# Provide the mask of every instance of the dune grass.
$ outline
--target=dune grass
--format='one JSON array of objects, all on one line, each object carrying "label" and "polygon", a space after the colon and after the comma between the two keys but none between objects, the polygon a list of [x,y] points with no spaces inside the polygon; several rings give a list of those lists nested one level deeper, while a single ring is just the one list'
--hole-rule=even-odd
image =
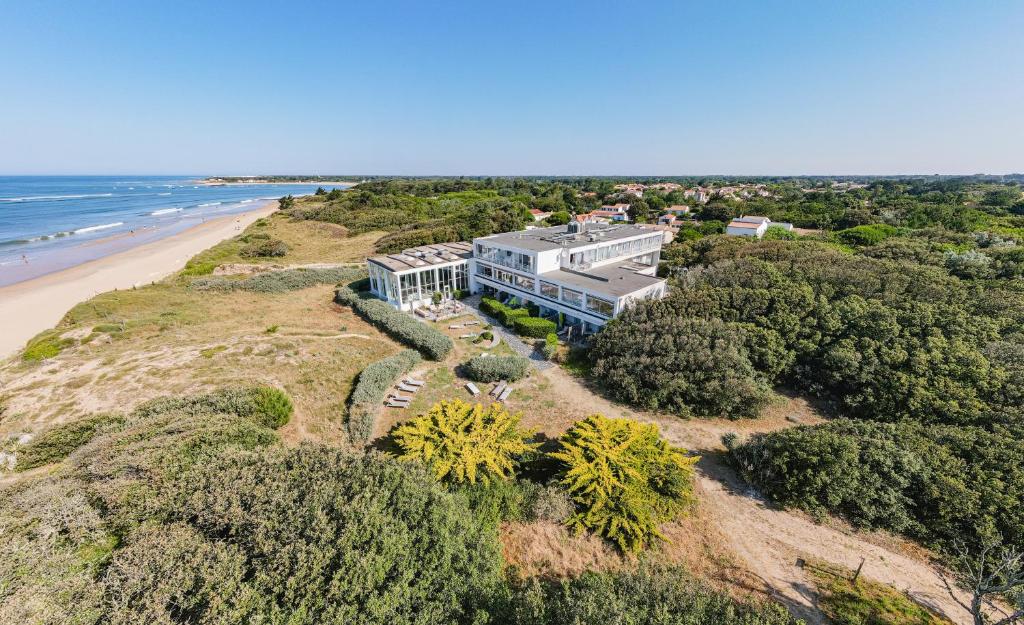
[{"label": "dune grass", "polygon": [[808,563],[806,570],[816,585],[819,593],[819,609],[836,625],[952,625],[951,621],[932,612],[916,602],[906,594],[890,586],[860,577],[856,583],[852,581],[853,571],[822,562]]}]

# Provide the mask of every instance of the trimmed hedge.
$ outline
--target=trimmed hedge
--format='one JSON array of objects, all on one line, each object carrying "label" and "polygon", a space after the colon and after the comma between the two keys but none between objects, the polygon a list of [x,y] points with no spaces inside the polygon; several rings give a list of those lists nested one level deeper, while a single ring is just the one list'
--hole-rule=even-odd
[{"label": "trimmed hedge", "polygon": [[372,435],[379,407],[387,391],[395,382],[398,377],[412,369],[422,358],[416,350],[408,349],[370,364],[360,374],[350,397],[349,417],[347,427],[350,439],[354,443],[366,443]]},{"label": "trimmed hedge", "polygon": [[516,333],[522,336],[533,338],[545,338],[548,334],[556,331],[557,325],[552,321],[547,319],[535,317],[517,317],[513,319],[513,328]]},{"label": "trimmed hedge", "polygon": [[525,377],[529,364],[528,360],[520,356],[478,356],[466,362],[463,366],[466,376],[475,381],[486,382],[502,380],[514,381]]},{"label": "trimmed hedge", "polygon": [[486,313],[494,317],[501,323],[507,327],[512,327],[515,319],[529,316],[529,310],[525,308],[513,308],[506,305],[493,298],[485,297],[481,299],[481,309]]},{"label": "trimmed hedge", "polygon": [[397,340],[419,351],[428,358],[439,361],[444,359],[454,346],[450,338],[436,329],[418,321],[409,315],[397,310],[382,300],[361,297],[355,292],[346,287],[336,289],[335,302],[350,306],[363,318]]},{"label": "trimmed hedge", "polygon": [[550,360],[556,354],[558,346],[558,338],[556,332],[551,332],[546,335],[544,342],[539,346],[542,353],[546,359]]},{"label": "trimmed hedge", "polygon": [[223,389],[209,394],[178,397],[162,397],[143,403],[132,412],[133,418],[145,418],[173,411],[190,416],[212,414],[233,414],[268,428],[278,428],[287,423],[293,411],[293,406],[289,397],[284,392],[269,386],[246,387]]},{"label": "trimmed hedge", "polygon": [[264,293],[283,293],[303,289],[322,284],[340,283],[357,279],[365,275],[365,268],[297,268],[287,270],[264,272],[239,280],[219,276],[195,279],[189,285],[190,289],[200,291],[218,291],[222,292],[245,291]]}]

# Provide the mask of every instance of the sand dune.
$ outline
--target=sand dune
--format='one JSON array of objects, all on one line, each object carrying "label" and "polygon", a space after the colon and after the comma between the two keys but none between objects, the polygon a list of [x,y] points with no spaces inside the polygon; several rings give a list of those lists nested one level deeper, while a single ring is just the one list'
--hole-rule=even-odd
[{"label": "sand dune", "polygon": [[26,341],[40,332],[57,324],[64,314],[75,305],[100,293],[116,289],[124,289],[157,281],[182,268],[189,258],[223,240],[234,236],[257,219],[268,215],[276,209],[276,202],[270,202],[260,208],[212,219],[177,234],[68,269],[0,288],[0,358],[6,357],[23,347]]}]

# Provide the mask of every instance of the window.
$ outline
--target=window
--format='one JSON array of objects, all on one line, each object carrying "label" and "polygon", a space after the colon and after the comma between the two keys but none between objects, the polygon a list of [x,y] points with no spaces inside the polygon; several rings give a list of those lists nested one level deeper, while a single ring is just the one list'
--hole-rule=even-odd
[{"label": "window", "polygon": [[465,291],[469,290],[468,282],[467,269],[465,264],[461,264],[454,267],[456,288]]},{"label": "window", "polygon": [[614,310],[614,303],[610,301],[590,295],[588,295],[586,309],[603,317],[612,317]]},{"label": "window", "polygon": [[421,289],[425,297],[431,296],[434,292],[439,291],[436,275],[434,269],[431,269],[420,272]]},{"label": "window", "polygon": [[545,297],[555,300],[559,300],[559,289],[558,285],[542,281],[540,287],[541,294]]},{"label": "window", "polygon": [[477,269],[476,271],[477,275],[488,277],[493,277],[493,272],[490,266],[477,263]]},{"label": "window", "polygon": [[453,280],[453,267],[442,267],[438,268],[439,283],[438,290],[443,292],[446,288],[453,291],[455,288]]},{"label": "window", "polygon": [[561,300],[573,306],[580,307],[583,305],[583,293],[563,287],[561,290],[562,295]]},{"label": "window", "polygon": [[408,302],[420,299],[419,298],[419,292],[417,284],[416,274],[404,274],[400,276],[401,292],[401,298],[403,302]]},{"label": "window", "polygon": [[522,289],[527,290],[532,292],[534,290],[535,282],[533,279],[517,275],[513,275],[513,284]]}]

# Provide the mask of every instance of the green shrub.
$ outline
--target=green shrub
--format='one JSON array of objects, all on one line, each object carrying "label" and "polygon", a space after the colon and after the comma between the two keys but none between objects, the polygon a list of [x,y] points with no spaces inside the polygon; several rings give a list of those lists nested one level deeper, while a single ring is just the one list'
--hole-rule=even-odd
[{"label": "green shrub", "polygon": [[545,337],[544,342],[540,345],[540,349],[544,357],[549,360],[553,358],[557,352],[558,346],[558,338],[556,332],[550,332]]},{"label": "green shrub", "polygon": [[556,331],[557,327],[555,322],[547,319],[532,317],[526,317],[520,316],[513,319],[513,328],[516,333],[522,336],[533,338],[545,338],[548,334]]},{"label": "green shrub", "polygon": [[55,426],[43,432],[18,451],[16,469],[22,471],[57,462],[64,459],[77,449],[88,442],[101,431],[124,423],[124,416],[115,414],[98,414],[68,423]]},{"label": "green shrub", "polygon": [[419,352],[410,349],[369,364],[359,375],[349,401],[349,418],[347,427],[350,440],[355,443],[365,443],[372,435],[379,406],[388,390],[400,376],[412,369],[421,359]]},{"label": "green shrub", "polygon": [[385,302],[371,297],[362,297],[347,287],[340,287],[336,292],[335,301],[340,304],[351,306],[360,316],[397,340],[419,351],[425,356],[433,360],[443,360],[453,348],[453,342],[448,336],[433,328],[394,308]]},{"label": "green shrub", "polygon": [[143,403],[132,412],[132,417],[143,418],[174,412],[191,416],[207,414],[233,414],[268,428],[278,428],[287,423],[293,411],[292,401],[284,392],[272,387],[257,386],[225,389],[206,394],[176,397],[162,397]]},{"label": "green shrub", "polygon": [[516,589],[508,604],[508,611],[497,621],[511,625],[630,624],[686,625],[797,625],[804,622],[796,620],[781,604],[765,601],[739,602],[727,593],[695,580],[682,567],[642,561],[637,570],[618,572],[588,572],[574,578],[562,580],[547,580],[532,578]]},{"label": "green shrub", "polygon": [[526,376],[529,366],[529,360],[520,356],[497,356],[481,355],[471,359],[463,365],[464,374],[473,381],[486,382],[501,380],[516,381]]},{"label": "green shrub", "polygon": [[[239,255],[243,257],[282,257],[286,255],[290,248],[285,242],[278,239],[268,239],[264,240],[255,240],[247,244],[239,251]],[[253,235],[254,240],[257,235]]]},{"label": "green shrub", "polygon": [[59,332],[55,330],[48,330],[36,336],[27,343],[22,355],[22,359],[27,362],[36,362],[52,358],[56,356],[66,347],[70,346],[75,342],[71,339],[61,338]]},{"label": "green shrub", "polygon": [[898,233],[898,229],[888,224],[871,224],[857,226],[836,232],[835,235],[840,241],[849,245],[862,246],[869,246],[878,244],[888,237],[894,236]]},{"label": "green shrub", "polygon": [[622,315],[605,326],[592,340],[589,358],[593,363],[592,378],[604,387],[610,395],[625,403],[687,416],[756,417],[769,400],[771,392],[765,381],[759,377],[750,360],[745,343],[746,336],[740,327],[717,319],[705,320],[675,313],[659,302],[645,302],[629,308]]},{"label": "green shrub", "polygon": [[512,327],[515,319],[529,316],[529,310],[525,308],[513,308],[505,305],[493,298],[485,297],[481,299],[481,310],[490,315],[496,318],[499,322],[508,327]]},{"label": "green shrub", "polygon": [[93,327],[92,331],[96,333],[122,333],[125,329],[124,323],[119,323],[117,324],[100,324]]},{"label": "green shrub", "polygon": [[71,457],[76,478],[82,480],[84,491],[103,513],[106,527],[117,536],[126,536],[142,525],[166,519],[179,507],[179,498],[172,490],[177,479],[195,469],[200,470],[212,459],[230,449],[251,449],[265,447],[278,441],[275,432],[251,418],[230,413],[203,410],[203,405],[194,404],[162,412],[147,411],[139,414],[131,413],[123,427],[97,435]]},{"label": "green shrub", "polygon": [[404,423],[395,430],[392,435],[402,460],[423,462],[437,479],[459,484],[480,482],[486,484],[513,478],[519,457],[535,449],[536,445],[528,442],[533,434],[518,427],[522,415],[509,413],[501,404],[493,403],[485,407],[479,403],[475,405],[456,399],[435,404],[429,412]]},{"label": "green shrub", "polygon": [[322,446],[307,444],[292,448],[281,446],[259,451],[222,453],[179,480],[173,499],[179,503],[170,520],[190,525],[194,531],[181,549],[142,548],[134,550],[131,569],[158,573],[138,576],[123,595],[114,584],[108,587],[113,622],[180,622],[176,603],[153,602],[152,598],[181,596],[192,609],[188,622],[245,622],[256,620],[296,623],[357,623],[369,625],[415,625],[471,622],[479,604],[502,586],[502,563],[497,536],[471,513],[463,499],[450,493],[421,468],[374,453],[354,455]]},{"label": "green shrub", "polygon": [[907,422],[894,424],[844,420],[836,420],[822,425],[797,427],[766,434],[757,434],[741,445],[732,444],[732,455],[746,478],[779,505],[800,508],[818,515],[829,513],[841,515],[857,527],[885,528],[942,548],[951,548],[956,540],[977,547],[995,531],[1010,545],[1024,547],[1024,477],[1019,460],[1024,456],[1024,441],[999,427],[994,431],[968,426],[928,426]]},{"label": "green shrub", "polygon": [[562,463],[561,482],[567,488],[578,507],[578,512],[568,519],[567,524],[576,531],[590,530],[612,541],[624,552],[637,552],[653,539],[662,537],[658,527],[660,523],[675,518],[692,503],[693,466],[699,458],[687,456],[684,450],[670,446],[659,434],[657,426],[626,419],[612,419],[599,415],[593,415],[575,424],[559,439],[560,449],[550,454],[552,458]]},{"label": "green shrub", "polygon": [[198,291],[247,291],[263,293],[281,293],[303,289],[322,284],[335,284],[351,280],[365,274],[365,270],[350,268],[298,268],[278,271],[263,272],[240,280],[223,277],[198,278],[190,283],[189,288]]}]

